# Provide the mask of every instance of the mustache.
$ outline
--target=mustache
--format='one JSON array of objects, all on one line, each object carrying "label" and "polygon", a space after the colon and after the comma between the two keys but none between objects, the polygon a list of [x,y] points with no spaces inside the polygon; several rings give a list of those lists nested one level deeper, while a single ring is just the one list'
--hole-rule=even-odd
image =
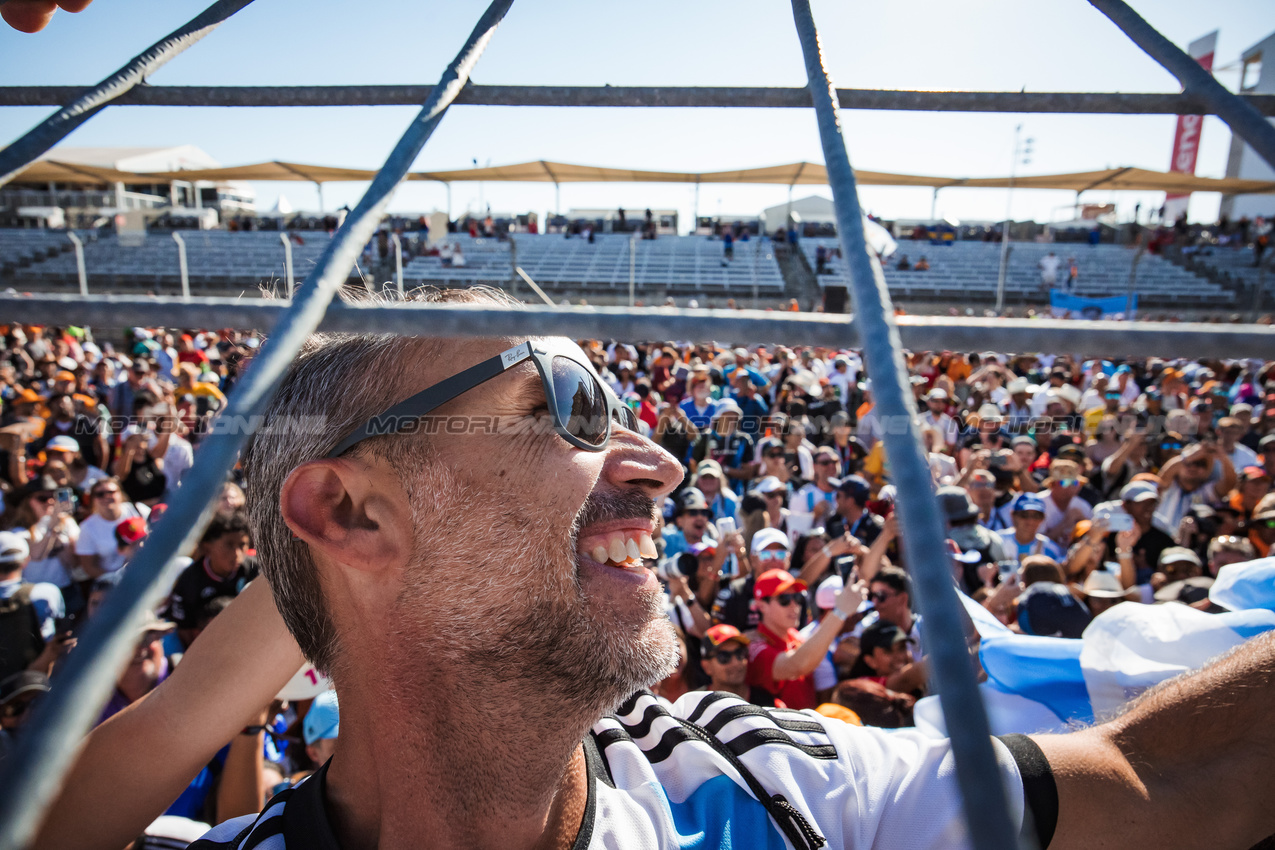
[{"label": "mustache", "polygon": [[655,521],[657,517],[657,510],[654,500],[637,490],[629,490],[618,492],[600,492],[596,490],[589,495],[577,514],[573,528],[573,538],[577,536],[580,529],[596,523],[624,519],[639,519]]}]

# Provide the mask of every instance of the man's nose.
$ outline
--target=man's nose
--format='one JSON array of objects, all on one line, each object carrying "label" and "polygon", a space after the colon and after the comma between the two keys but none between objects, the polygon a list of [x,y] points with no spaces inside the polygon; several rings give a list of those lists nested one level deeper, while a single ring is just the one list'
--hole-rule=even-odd
[{"label": "man's nose", "polygon": [[671,493],[683,479],[684,472],[680,463],[668,452],[640,434],[621,428],[615,428],[612,435],[602,476],[617,487],[640,487],[653,499],[661,498]]}]

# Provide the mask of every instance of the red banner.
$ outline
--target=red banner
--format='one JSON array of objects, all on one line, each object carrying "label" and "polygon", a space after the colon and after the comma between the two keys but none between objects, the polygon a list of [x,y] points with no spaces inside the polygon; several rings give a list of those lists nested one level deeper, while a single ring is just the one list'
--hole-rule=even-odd
[{"label": "red banner", "polygon": [[[1203,120],[1203,115],[1180,115],[1177,122],[1169,171],[1193,175],[1195,171]],[[1189,44],[1189,52],[1205,70],[1211,72],[1213,61],[1217,30]],[[1166,194],[1163,221],[1173,221],[1186,211],[1190,194]]]}]

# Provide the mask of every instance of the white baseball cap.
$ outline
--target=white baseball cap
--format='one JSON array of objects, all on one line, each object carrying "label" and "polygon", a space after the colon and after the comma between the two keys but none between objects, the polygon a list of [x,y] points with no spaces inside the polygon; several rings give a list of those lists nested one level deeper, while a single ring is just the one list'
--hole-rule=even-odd
[{"label": "white baseball cap", "polygon": [[0,532],[0,567],[21,566],[29,558],[29,547],[26,539],[13,532]]},{"label": "white baseball cap", "polygon": [[789,538],[784,532],[774,528],[764,528],[757,531],[752,538],[750,550],[754,555],[777,543],[787,550],[791,548]]}]

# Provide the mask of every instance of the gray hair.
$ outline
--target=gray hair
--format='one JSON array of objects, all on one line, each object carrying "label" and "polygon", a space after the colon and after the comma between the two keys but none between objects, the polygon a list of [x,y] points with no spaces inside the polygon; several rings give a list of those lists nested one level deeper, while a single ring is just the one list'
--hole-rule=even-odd
[{"label": "gray hair", "polygon": [[[409,338],[388,334],[315,334],[306,340],[265,413],[263,426],[251,436],[242,458],[247,485],[247,508],[261,567],[285,623],[306,658],[322,671],[331,672],[337,657],[337,636],[309,547],[294,538],[280,511],[281,488],[293,470],[304,463],[325,457],[349,432],[402,399],[410,370],[405,365],[432,361],[442,354],[442,340]],[[453,290],[418,289],[408,300],[436,303],[489,303],[504,306],[519,303],[497,290],[479,287]],[[347,456],[386,453],[391,437],[373,437],[352,448]],[[394,447],[396,465],[402,465],[406,455],[423,458],[424,440],[398,441]],[[360,301],[376,301],[378,296],[356,296]]]}]

